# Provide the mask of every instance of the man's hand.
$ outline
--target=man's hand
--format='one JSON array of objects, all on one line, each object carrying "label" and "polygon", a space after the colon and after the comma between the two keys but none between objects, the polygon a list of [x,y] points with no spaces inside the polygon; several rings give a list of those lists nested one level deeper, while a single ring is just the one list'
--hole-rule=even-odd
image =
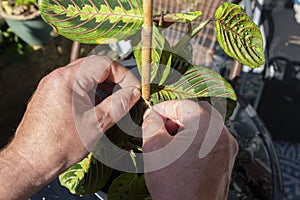
[{"label": "man's hand", "polygon": [[[143,125],[143,134],[144,140],[143,149],[144,153],[149,154],[144,156],[145,166],[146,171],[148,171],[145,175],[147,185],[153,199],[156,200],[166,200],[183,199],[196,200],[203,199],[207,200],[216,199],[226,199],[231,173],[238,148],[236,141],[224,126],[222,118],[208,103],[204,102],[197,103],[185,100],[183,101],[167,101],[154,106],[152,110],[145,115],[145,119]],[[212,133],[210,129],[214,129]]]},{"label": "man's hand", "polygon": [[[106,57],[101,57],[93,56],[78,60],[65,67],[57,69],[41,80],[36,91],[32,97],[22,120],[17,130],[14,138],[7,148],[2,151],[0,155],[0,172],[1,176],[0,183],[0,199],[20,199],[28,197],[38,189],[50,181],[67,168],[84,158],[84,157],[102,135],[108,129],[128,112],[131,107],[140,99],[139,83],[129,71],[119,64]],[[95,90],[103,85],[105,89],[113,88],[114,84],[119,84],[122,88],[108,97],[96,106],[94,106]]]}]

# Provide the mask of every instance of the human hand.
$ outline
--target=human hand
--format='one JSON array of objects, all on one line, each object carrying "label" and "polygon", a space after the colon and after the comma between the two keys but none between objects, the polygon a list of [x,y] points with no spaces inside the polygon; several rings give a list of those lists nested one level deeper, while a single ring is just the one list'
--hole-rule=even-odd
[{"label": "human hand", "polygon": [[143,126],[143,138],[144,136],[143,151],[150,156],[144,156],[145,168],[146,171],[145,176],[147,186],[151,195],[154,200],[195,199],[203,199],[207,200],[214,199],[226,199],[231,173],[238,148],[237,142],[224,126],[222,117],[206,102],[195,103],[187,100],[181,101],[167,101],[154,106],[152,110],[145,115]]},{"label": "human hand", "polygon": [[[28,105],[23,118],[17,130],[14,138],[8,147],[1,152],[0,166],[1,180],[1,188],[7,192],[13,193],[10,187],[16,187],[15,190],[23,190],[26,194],[22,194],[25,196],[31,191],[45,184],[54,178],[60,173],[77,162],[81,160],[96,143],[107,129],[108,129],[127,113],[132,106],[140,99],[139,82],[126,68],[106,57],[91,56],[76,61],[64,67],[57,69],[42,79],[37,88]],[[96,106],[94,106],[95,88],[102,88],[111,91],[115,83],[120,85],[121,89],[109,96]],[[22,177],[17,186],[11,185],[11,181],[6,180],[1,176],[5,174],[5,170],[10,171],[5,175],[12,180],[14,176],[18,175]]]}]

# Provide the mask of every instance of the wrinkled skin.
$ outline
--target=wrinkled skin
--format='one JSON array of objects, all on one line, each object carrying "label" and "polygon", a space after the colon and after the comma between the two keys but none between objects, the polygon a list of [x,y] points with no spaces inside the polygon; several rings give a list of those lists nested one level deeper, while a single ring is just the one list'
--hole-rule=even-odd
[{"label": "wrinkled skin", "polygon": [[[107,129],[108,129],[127,113],[132,106],[140,99],[139,82],[130,74],[126,68],[106,57],[101,57],[93,56],[78,60],[64,67],[57,69],[42,79],[39,84],[27,107],[26,111],[13,139],[9,145],[0,153],[0,194],[0,199],[26,199],[40,188],[51,181],[66,169],[84,158],[88,152],[87,148],[92,148],[96,140],[100,138]],[[122,88],[95,106],[90,95],[95,93],[92,91],[101,84],[113,84],[118,83]]]},{"label": "wrinkled skin", "polygon": [[[195,103],[195,102],[185,100],[183,101],[170,101],[161,103],[153,107],[152,111],[146,113],[145,120],[143,126],[144,141],[143,148],[144,152],[152,152],[166,146],[173,140],[178,140],[180,145],[182,141],[187,141],[189,136],[193,135],[192,130],[197,132],[194,139],[183,154],[177,159],[169,165],[156,171],[149,172],[145,174],[147,186],[154,200],[163,200],[184,199],[195,200],[203,199],[207,200],[214,199],[226,199],[227,196],[231,173],[238,148],[237,142],[223,124],[215,144],[207,155],[199,159],[199,152],[209,128],[209,124],[215,120],[211,120],[215,118],[222,120],[221,116],[206,102]],[[145,166],[152,165],[156,162],[160,162],[167,157],[161,157],[159,153],[156,157],[145,159]],[[174,152],[169,152],[172,157]],[[176,128],[178,132],[174,134]],[[179,148],[173,148],[174,151]]]},{"label": "wrinkled skin", "polygon": [[[28,104],[26,111],[13,139],[9,145],[0,152],[0,199],[27,199],[42,187],[50,182],[66,169],[84,158],[95,143],[103,134],[107,130],[127,113],[130,109],[140,98],[139,83],[126,68],[106,57],[99,57],[93,56],[80,59],[64,67],[57,69],[42,79]],[[190,101],[172,101],[155,105],[152,110],[146,114],[143,126],[145,138],[143,148],[146,154],[159,149],[174,141],[179,151],[181,142],[190,141],[183,154],[167,165],[154,171],[150,170],[152,166],[156,167],[159,160],[169,160],[163,154],[156,156],[145,156],[146,182],[152,197],[156,199],[224,199],[227,194],[229,179],[237,148],[237,144],[225,127],[222,126],[218,135],[217,142],[209,151],[203,158],[199,159],[199,150],[203,142],[211,120],[219,117],[208,104],[204,103],[197,104]],[[102,88],[109,96],[94,107],[95,88]],[[122,88],[111,94],[115,84]],[[195,137],[192,141],[190,135]]]}]

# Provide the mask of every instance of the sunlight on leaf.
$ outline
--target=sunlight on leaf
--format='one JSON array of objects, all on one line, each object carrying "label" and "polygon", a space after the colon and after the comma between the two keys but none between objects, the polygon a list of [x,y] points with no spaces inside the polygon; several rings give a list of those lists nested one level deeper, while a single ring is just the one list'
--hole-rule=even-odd
[{"label": "sunlight on leaf", "polygon": [[187,72],[175,83],[171,85],[161,86],[157,86],[162,88],[151,95],[151,99],[154,104],[164,101],[178,99],[198,98],[215,97],[222,97],[229,98],[236,101],[236,96],[234,90],[228,82],[224,80],[222,76],[210,69],[203,67],[194,66],[190,66]]},{"label": "sunlight on leaf", "polygon": [[259,28],[244,11],[241,6],[227,2],[220,6],[217,10],[215,14],[215,26],[217,38],[220,45],[227,54],[235,59],[241,63],[250,67],[259,67],[264,64],[265,60],[264,56],[263,41],[261,33]]},{"label": "sunlight on leaf", "polygon": [[39,8],[42,16],[45,21],[50,24],[56,29],[58,33],[70,39],[83,43],[97,44],[114,42],[125,39],[134,34],[138,30],[142,28],[143,20],[142,0],[120,0],[116,1],[96,0],[76,0],[72,1],[56,0],[39,0]]},{"label": "sunlight on leaf", "polygon": [[69,189],[70,193],[81,195],[85,195],[92,194],[100,190],[106,183],[111,175],[112,169],[101,163],[92,156],[90,153],[85,159],[71,167],[59,176],[59,180],[62,185]]},{"label": "sunlight on leaf", "polygon": [[[210,101],[211,98],[228,99],[235,103],[236,99],[236,95],[234,90],[230,84],[219,74],[212,70],[204,67],[194,66],[190,66],[184,75],[176,82],[170,85],[155,85],[155,84],[151,86],[152,93],[150,99],[152,104],[154,105],[164,101],[170,100],[185,99],[194,99]],[[234,106],[230,105],[227,105],[228,111],[225,107],[222,111],[226,111],[228,117],[228,113],[232,113]]]}]

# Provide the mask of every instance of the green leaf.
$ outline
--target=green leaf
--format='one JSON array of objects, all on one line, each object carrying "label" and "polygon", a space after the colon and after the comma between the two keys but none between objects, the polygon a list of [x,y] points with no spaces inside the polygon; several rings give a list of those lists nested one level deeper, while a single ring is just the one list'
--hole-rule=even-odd
[{"label": "green leaf", "polygon": [[97,160],[90,153],[85,159],[71,167],[59,176],[60,184],[68,188],[71,193],[81,195],[85,195],[92,194],[100,190],[106,183],[111,175],[112,169],[105,165],[104,165]]},{"label": "green leaf", "polygon": [[164,20],[167,21],[172,21],[184,23],[189,23],[194,21],[199,18],[202,14],[202,12],[200,11],[197,11],[193,12],[177,13],[168,14],[164,15]]},{"label": "green leaf", "polygon": [[[169,100],[184,99],[191,99],[206,100],[210,102],[211,98],[223,100],[225,98],[230,100],[235,103],[236,97],[234,90],[228,82],[224,80],[222,76],[210,69],[204,67],[194,66],[190,66],[184,75],[176,82],[172,84],[163,86],[161,85],[151,85],[151,93],[150,100],[153,105],[157,104],[161,102]],[[221,112],[226,111],[227,115],[233,111],[232,104],[225,107],[230,109],[228,110],[224,109],[218,110]],[[214,104],[214,102],[211,103]]]},{"label": "green leaf", "polygon": [[[152,52],[151,59],[152,57],[151,70],[151,82],[153,83],[161,84],[164,82],[168,75],[171,67],[170,64],[170,54],[167,54],[163,55],[165,51],[167,52],[170,47],[164,36],[160,33],[158,28],[154,26],[153,25],[152,46]],[[140,42],[134,49],[134,54],[138,68],[140,74],[141,74],[142,68],[142,45]]]},{"label": "green leaf", "polygon": [[122,174],[113,181],[108,191],[108,199],[111,200],[121,200],[119,199],[126,200],[140,200],[149,199],[149,195],[150,196],[146,187],[144,176],[140,176],[140,177],[136,174],[129,173],[125,173],[123,174]]},{"label": "green leaf", "polygon": [[234,90],[228,82],[224,80],[222,76],[210,69],[204,67],[194,66],[190,66],[186,73],[175,83],[171,85],[161,86],[157,86],[156,88],[152,88],[153,93],[151,95],[151,100],[153,104],[156,104],[164,101],[178,99],[184,99],[214,97],[223,97],[231,99],[236,101],[236,96]]},{"label": "green leaf", "polygon": [[263,41],[261,33],[258,27],[244,11],[241,6],[227,2],[218,8],[215,14],[215,26],[217,38],[220,45],[227,54],[235,59],[241,63],[250,67],[259,67],[264,64],[265,60],[264,56]]},{"label": "green leaf", "polygon": [[142,0],[120,0],[116,1],[100,0],[73,0],[69,1],[61,0],[39,0],[39,7],[41,14],[45,21],[53,26],[58,32],[60,34],[70,39],[83,43],[97,44],[114,42],[125,39],[132,35],[138,30],[142,28],[143,20]]},{"label": "green leaf", "polygon": [[190,63],[192,62],[192,47],[190,43],[188,42],[190,39],[190,37],[188,35],[187,38],[185,37],[178,42],[172,49],[172,56],[171,67],[172,65],[171,72],[166,82],[166,84],[171,84],[175,82],[180,78],[182,74],[184,74],[191,65]]}]

